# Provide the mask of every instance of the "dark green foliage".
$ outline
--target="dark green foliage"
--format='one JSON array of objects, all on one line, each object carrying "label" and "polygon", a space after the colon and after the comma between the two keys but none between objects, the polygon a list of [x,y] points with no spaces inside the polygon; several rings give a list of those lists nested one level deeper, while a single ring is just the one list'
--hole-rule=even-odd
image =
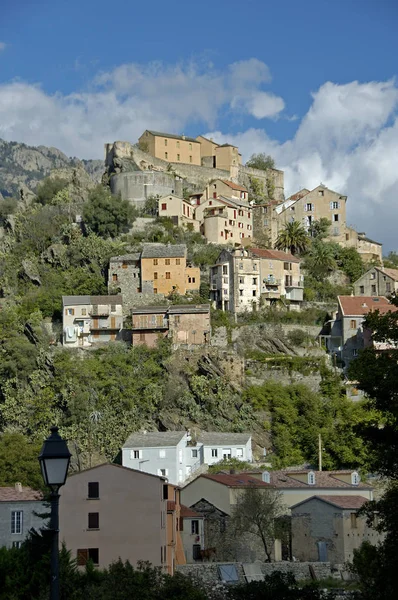
[{"label": "dark green foliage", "polygon": [[90,192],[88,202],[84,205],[83,216],[85,224],[95,233],[104,238],[110,237],[115,238],[121,233],[127,231],[132,224],[135,216],[135,210],[127,200],[122,200],[119,196],[114,196],[106,189],[102,185],[98,185]]},{"label": "dark green foliage", "polygon": [[38,457],[41,445],[29,442],[23,434],[15,433],[3,433],[0,437],[0,486],[14,486],[16,482],[20,482],[25,486],[29,486],[35,489],[41,489],[43,486],[43,481],[38,460]]},{"label": "dark green foliage", "polygon": [[311,584],[300,587],[292,573],[287,573],[275,572],[265,577],[263,582],[252,582],[248,584],[242,584],[229,588],[228,600],[319,600],[328,598],[316,586]]},{"label": "dark green foliage", "polygon": [[340,248],[340,251],[337,257],[337,262],[342,271],[349,277],[351,283],[355,282],[365,271],[365,266],[360,255],[355,248]]},{"label": "dark green foliage", "polygon": [[278,236],[275,246],[277,249],[291,252],[291,254],[303,254],[309,249],[311,241],[306,231],[299,221],[293,221],[285,224]]},{"label": "dark green foliage", "polygon": [[287,337],[290,343],[291,343],[295,346],[304,346],[308,341],[309,336],[308,335],[305,330],[301,329],[294,329],[287,334]]},{"label": "dark green foliage", "polygon": [[15,198],[9,197],[0,201],[0,225],[4,224],[8,216],[12,214],[16,211],[18,205],[18,201]]},{"label": "dark green foliage", "polygon": [[394,251],[390,251],[387,257],[383,257],[383,262],[385,267],[388,268],[392,268],[397,269],[398,267],[398,253]]},{"label": "dark green foliage", "polygon": [[43,205],[50,204],[56,194],[62,190],[68,185],[67,181],[59,177],[50,177],[45,179],[38,185],[36,193],[36,200],[38,203]]},{"label": "dark green foliage", "polygon": [[158,214],[158,201],[159,203],[158,197],[152,196],[150,196],[145,202],[143,213],[144,215],[148,215],[152,217],[156,217]]},{"label": "dark green foliage", "polygon": [[250,158],[246,163],[246,166],[257,169],[266,171],[268,169],[275,169],[275,161],[271,156],[264,153],[259,153],[257,154],[253,154]]},{"label": "dark green foliage", "polygon": [[324,238],[328,236],[331,222],[328,218],[322,217],[321,219],[313,221],[310,226],[308,230],[309,235],[314,239],[320,241],[324,239]]}]

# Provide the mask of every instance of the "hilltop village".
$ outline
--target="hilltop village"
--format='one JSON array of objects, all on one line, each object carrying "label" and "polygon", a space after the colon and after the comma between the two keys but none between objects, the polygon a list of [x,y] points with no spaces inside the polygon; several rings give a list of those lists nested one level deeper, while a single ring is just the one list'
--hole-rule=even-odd
[{"label": "hilltop village", "polygon": [[[383,259],[382,245],[346,222],[347,195],[322,185],[298,191],[285,199],[283,171],[277,169],[271,157],[255,154],[244,166],[239,148],[210,139],[146,130],[135,143],[117,141],[105,145],[105,166],[101,184],[95,185],[79,167],[57,170],[17,202],[4,198],[1,205],[0,339],[3,362],[0,368],[1,457],[18,437],[32,453],[52,422],[58,424],[72,451],[71,472],[62,490],[60,504],[60,538],[80,569],[90,561],[96,567],[107,567],[120,557],[134,565],[144,560],[172,575],[178,571],[211,586],[263,579],[275,569],[293,573],[299,579],[348,578],[347,565],[365,540],[374,546],[384,538],[360,510],[366,501],[379,497],[378,482],[368,476],[367,449],[354,428],[368,419],[363,393],[350,369],[362,351],[370,347],[387,353],[391,345],[377,341],[367,318],[370,313],[391,314],[398,309],[390,302],[398,287],[398,266]],[[45,501],[33,466],[20,471],[19,466],[0,482],[0,546],[20,548],[31,528],[41,528]],[[257,507],[267,518],[260,523],[251,518]]]}]

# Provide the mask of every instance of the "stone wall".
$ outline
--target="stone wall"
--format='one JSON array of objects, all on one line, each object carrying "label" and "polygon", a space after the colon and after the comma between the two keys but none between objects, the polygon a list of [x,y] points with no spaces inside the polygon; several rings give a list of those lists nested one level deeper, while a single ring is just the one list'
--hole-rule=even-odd
[{"label": "stone wall", "polygon": [[250,186],[250,178],[254,177],[262,182],[265,193],[267,189],[267,180],[272,180],[274,187],[273,199],[280,201],[284,201],[284,172],[276,169],[269,169],[265,171],[241,165],[238,172],[238,182],[249,188]]},{"label": "stone wall", "polygon": [[[260,325],[268,334],[273,336],[278,335],[278,328],[285,335],[292,331],[299,329],[304,330],[307,334],[307,335],[315,340],[321,331],[321,326],[315,326],[296,324],[285,324],[263,323],[257,323],[259,324],[247,325],[243,325],[238,327],[234,327],[231,331],[230,338],[232,345],[238,342],[240,337],[247,335],[250,335],[258,329]],[[227,330],[225,326],[215,328],[212,338],[212,345],[221,348],[227,348],[229,344],[229,338]]]},{"label": "stone wall", "polygon": [[133,204],[138,208],[142,207],[146,200],[150,197],[158,196],[162,197],[166,195],[173,194],[181,197],[183,192],[182,187],[182,181],[174,177],[174,174],[156,171],[134,171],[128,172],[114,173],[110,179],[110,188],[113,194],[119,194],[123,200],[127,200]]}]

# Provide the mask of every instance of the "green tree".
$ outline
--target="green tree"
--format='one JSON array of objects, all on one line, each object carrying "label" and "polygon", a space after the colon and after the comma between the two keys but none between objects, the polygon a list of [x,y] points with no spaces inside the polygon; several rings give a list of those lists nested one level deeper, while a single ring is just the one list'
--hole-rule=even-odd
[{"label": "green tree", "polygon": [[250,158],[246,163],[246,166],[257,169],[266,171],[266,170],[275,168],[275,161],[271,156],[264,153],[259,153],[257,154],[253,154]]},{"label": "green tree", "polygon": [[41,444],[32,443],[23,435],[19,433],[3,433],[0,437],[0,486],[14,486],[17,481],[34,489],[39,490],[43,488],[43,481],[38,460]]},{"label": "green tree", "polygon": [[100,236],[106,238],[110,237],[115,238],[121,233],[127,231],[132,224],[135,217],[135,210],[127,200],[122,200],[120,197],[112,195],[109,191],[99,184],[90,192],[88,200],[83,209],[83,218],[87,227]]},{"label": "green tree", "polygon": [[289,251],[294,255],[298,253],[305,253],[308,249],[310,245],[310,239],[304,228],[298,221],[295,220],[285,224],[276,241],[275,248],[282,250]]},{"label": "green tree", "polygon": [[351,283],[355,282],[365,271],[365,266],[359,253],[355,248],[341,248],[339,253],[337,257],[337,262],[339,266],[343,271],[349,278]]},{"label": "green tree", "polygon": [[328,218],[322,217],[321,219],[313,221],[310,226],[308,232],[311,237],[318,240],[322,240],[328,236],[331,222]]},{"label": "green tree", "polygon": [[53,177],[49,177],[45,179],[38,185],[36,193],[36,200],[38,203],[43,205],[50,204],[54,197],[62,190],[67,187],[68,181],[57,176]]},{"label": "green tree", "polygon": [[16,210],[18,205],[18,201],[14,198],[8,197],[7,198],[3,198],[0,202],[0,224],[4,224],[4,223],[9,215],[13,214]]},{"label": "green tree", "polygon": [[326,243],[318,239],[315,239],[312,244],[305,258],[304,266],[307,272],[318,281],[322,281],[333,271],[337,268],[334,245]]},{"label": "green tree", "polygon": [[386,268],[390,268],[397,269],[398,267],[398,253],[395,251],[390,251],[386,258],[385,256],[383,260],[384,265]]}]

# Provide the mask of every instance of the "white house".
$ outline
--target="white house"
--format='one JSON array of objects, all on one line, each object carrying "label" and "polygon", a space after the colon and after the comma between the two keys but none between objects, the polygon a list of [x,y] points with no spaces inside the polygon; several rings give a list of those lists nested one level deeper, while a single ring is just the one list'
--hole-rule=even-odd
[{"label": "white house", "polygon": [[170,483],[177,485],[183,483],[203,464],[214,464],[224,459],[233,458],[248,462],[252,462],[251,435],[239,433],[202,433],[196,440],[188,431],[175,431],[159,432],[140,432],[131,434],[122,448],[122,462],[123,466],[136,469],[153,474],[167,477]]}]

